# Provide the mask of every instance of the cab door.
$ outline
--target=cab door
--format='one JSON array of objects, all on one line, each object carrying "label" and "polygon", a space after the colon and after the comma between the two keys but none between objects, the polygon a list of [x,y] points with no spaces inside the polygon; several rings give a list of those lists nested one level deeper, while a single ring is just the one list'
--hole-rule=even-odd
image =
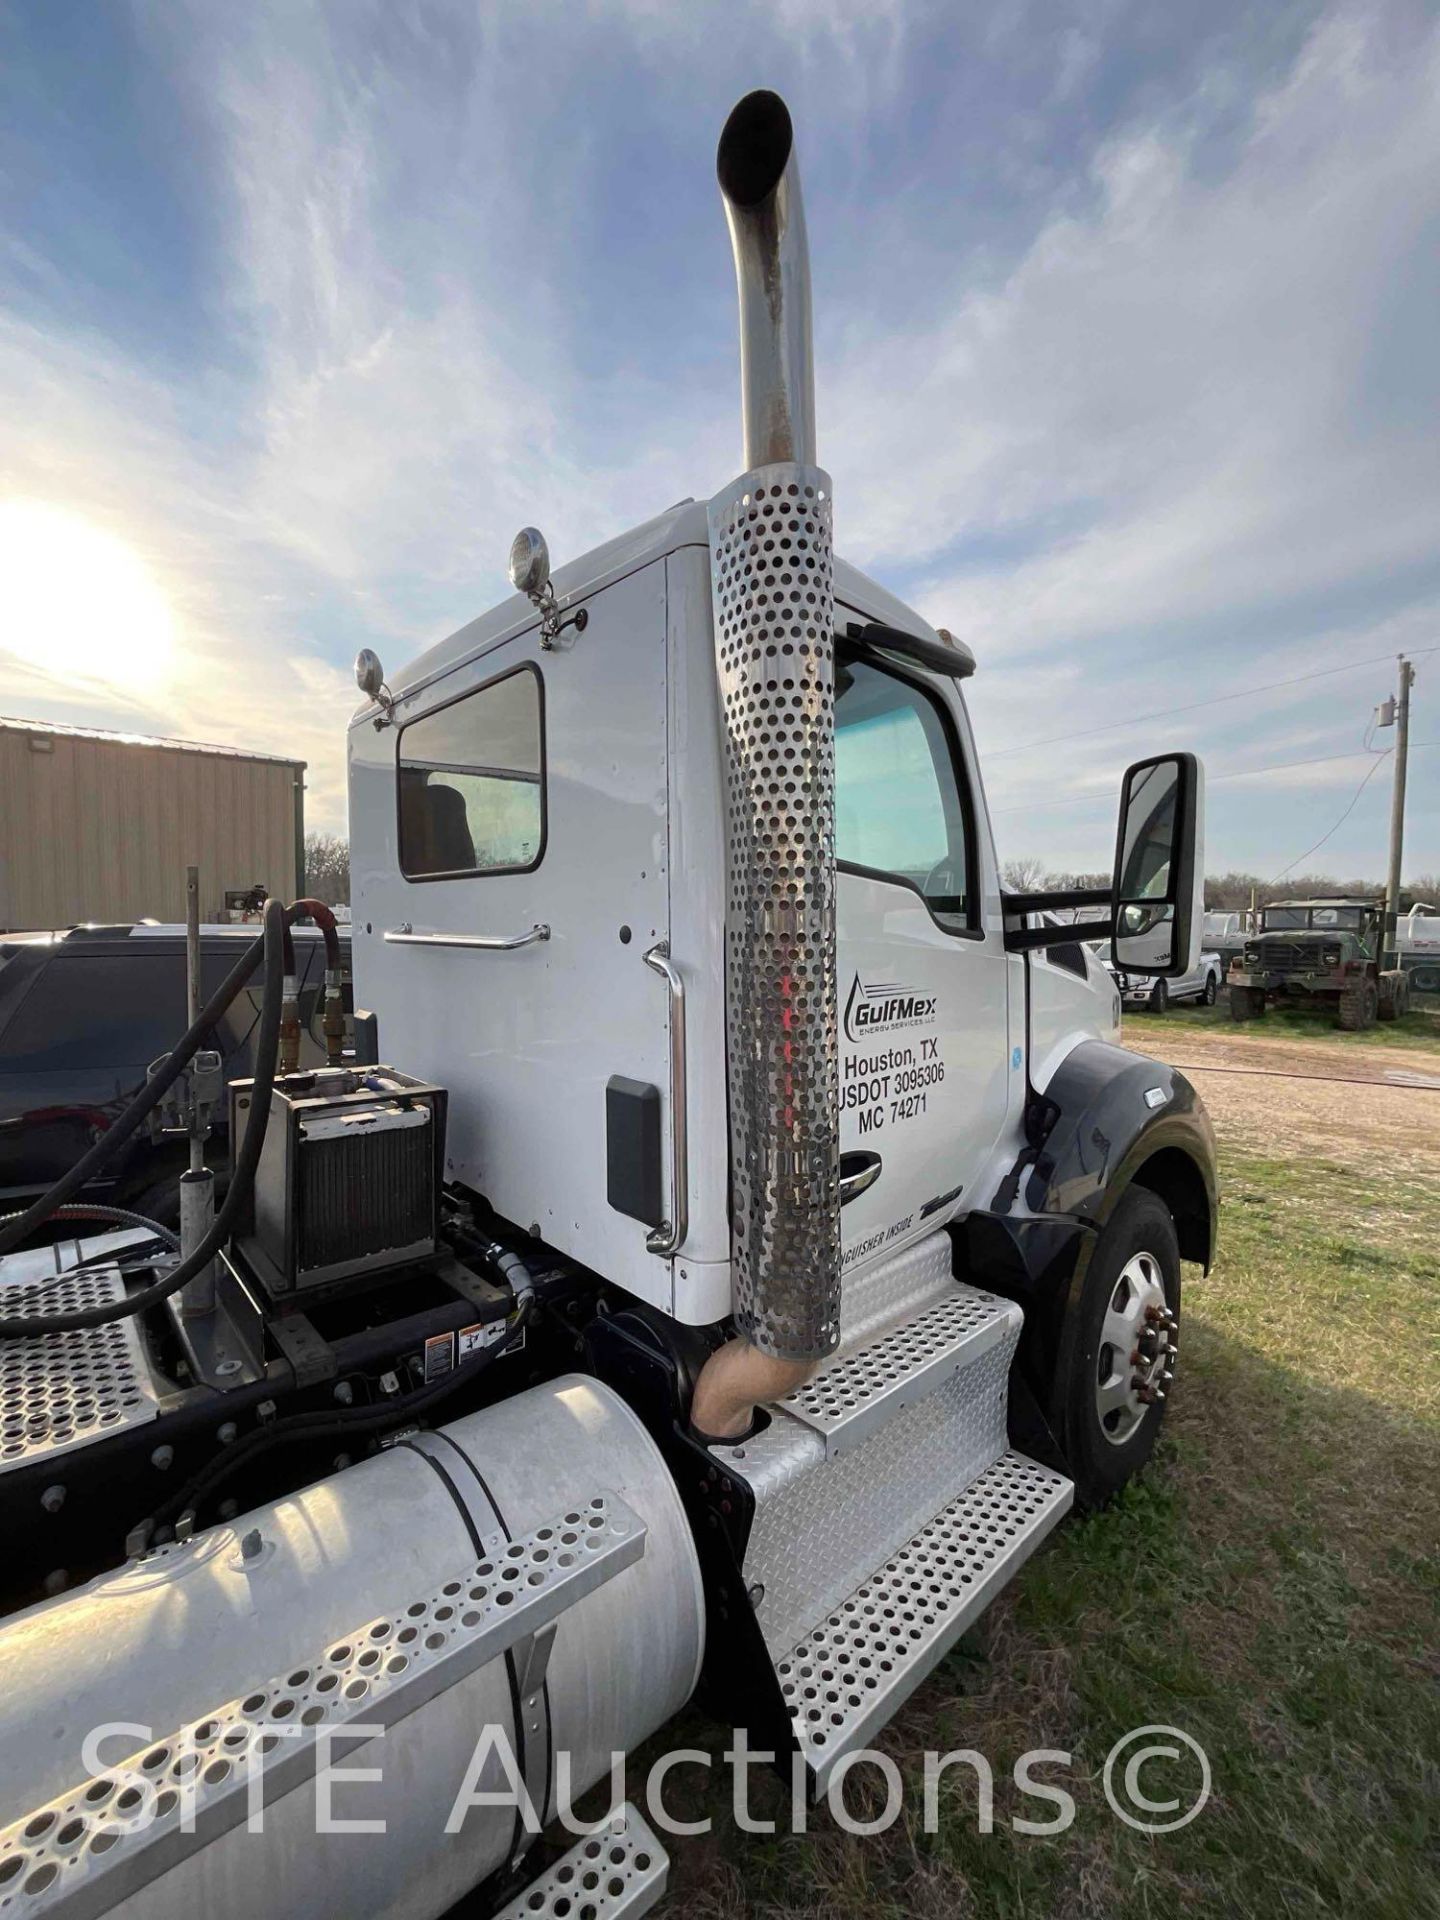
[{"label": "cab door", "polygon": [[472,652],[398,702],[395,724],[378,732],[367,719],[351,730],[351,812],[355,841],[369,856],[357,872],[354,944],[360,993],[378,1008],[386,1061],[449,1088],[446,1175],[483,1195],[500,1215],[668,1311],[673,1297],[670,1264],[647,1249],[647,1223],[610,1205],[610,1082],[617,1077],[670,1102],[669,1004],[665,984],[644,957],[669,937],[665,566],[658,559],[585,595],[588,625],[572,642],[545,649],[533,620]]},{"label": "cab door", "polygon": [[841,644],[836,663],[836,807],[843,1245],[846,1270],[892,1253],[978,1202],[975,1185],[1005,1126],[1011,1079],[1006,958],[998,911],[986,925],[985,894],[995,892],[987,833],[982,833],[968,728],[956,694],[889,658]]}]

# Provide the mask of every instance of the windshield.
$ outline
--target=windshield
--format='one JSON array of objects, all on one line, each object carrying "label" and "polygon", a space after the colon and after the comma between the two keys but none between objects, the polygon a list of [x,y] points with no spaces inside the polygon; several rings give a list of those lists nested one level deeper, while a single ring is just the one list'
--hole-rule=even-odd
[{"label": "windshield", "polygon": [[1359,907],[1271,907],[1264,910],[1263,927],[1266,932],[1283,929],[1341,929],[1355,931],[1363,930],[1367,915],[1366,909]]}]

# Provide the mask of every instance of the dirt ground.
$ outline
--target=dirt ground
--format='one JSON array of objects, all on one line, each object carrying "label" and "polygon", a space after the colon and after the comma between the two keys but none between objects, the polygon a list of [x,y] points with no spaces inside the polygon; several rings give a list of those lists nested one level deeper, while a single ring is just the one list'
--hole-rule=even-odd
[{"label": "dirt ground", "polygon": [[1198,1089],[1225,1144],[1278,1156],[1311,1153],[1355,1171],[1378,1162],[1393,1172],[1440,1175],[1440,1060],[1433,1051],[1359,1048],[1324,1038],[1271,1037],[1253,1029],[1183,1027],[1157,1018],[1128,1018],[1122,1034],[1123,1044],[1179,1067]]}]

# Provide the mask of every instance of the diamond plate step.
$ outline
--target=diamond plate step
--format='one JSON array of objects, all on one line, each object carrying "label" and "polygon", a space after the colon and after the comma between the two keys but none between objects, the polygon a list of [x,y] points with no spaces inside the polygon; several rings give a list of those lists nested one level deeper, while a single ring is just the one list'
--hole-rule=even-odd
[{"label": "diamond plate step", "polygon": [[[66,1453],[158,1417],[159,1401],[136,1321],[132,1318],[71,1331],[0,1340],[0,1472],[29,1465],[41,1457]],[[6,1262],[0,1311],[36,1315],[108,1305],[123,1296],[126,1284],[116,1266],[75,1269],[59,1277],[11,1278],[13,1272],[34,1270]]]},{"label": "diamond plate step", "polygon": [[811,1381],[778,1403],[782,1410],[822,1436],[827,1459],[854,1448],[901,1411],[927,1395],[1016,1330],[1023,1316],[1017,1304],[965,1286],[948,1284],[943,1298],[903,1323],[887,1328],[862,1346],[840,1354],[821,1369]]},{"label": "diamond plate step", "polygon": [[638,1916],[648,1911],[666,1890],[670,1858],[633,1804],[626,1802],[604,1832],[582,1840],[499,1911],[494,1920],[595,1920],[620,1920],[620,1916]]},{"label": "diamond plate step", "polygon": [[865,1747],[1024,1563],[1070,1508],[1074,1487],[1068,1479],[1010,1451],[987,1469],[797,1644],[775,1667],[815,1794],[824,1792],[840,1759]]}]

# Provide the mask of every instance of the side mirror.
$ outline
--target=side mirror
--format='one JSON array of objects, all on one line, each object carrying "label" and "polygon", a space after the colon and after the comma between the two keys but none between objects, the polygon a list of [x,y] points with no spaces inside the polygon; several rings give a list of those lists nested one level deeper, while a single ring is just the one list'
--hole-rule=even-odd
[{"label": "side mirror", "polygon": [[1195,755],[1181,752],[1140,762],[1129,768],[1123,781],[1111,898],[1113,962],[1122,973],[1179,976],[1198,963],[1203,911],[1203,832],[1204,768]]}]

